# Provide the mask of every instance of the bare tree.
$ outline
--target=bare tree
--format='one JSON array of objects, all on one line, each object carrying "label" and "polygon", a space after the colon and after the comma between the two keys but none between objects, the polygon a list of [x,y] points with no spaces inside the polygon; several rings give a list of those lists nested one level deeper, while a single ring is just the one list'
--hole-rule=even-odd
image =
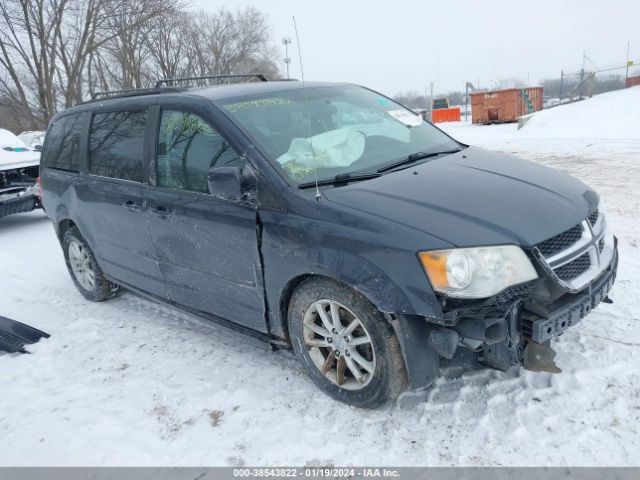
[{"label": "bare tree", "polygon": [[258,72],[266,74],[270,78],[278,78],[279,74],[277,66],[273,60],[275,54],[270,44],[270,31],[265,15],[252,7],[248,7],[232,12],[224,8],[212,13],[202,11],[177,15],[172,14],[171,18],[157,17],[156,22],[147,36],[147,44],[153,69],[158,77],[169,78],[188,76],[221,75]]},{"label": "bare tree", "polygon": [[98,50],[110,37],[110,32],[106,31],[107,19],[106,12],[121,4],[121,0],[67,0],[66,10],[57,26],[55,39],[57,43],[57,50],[59,62],[57,71],[60,87],[64,94],[64,107],[69,107],[81,101],[84,97],[85,89],[89,87],[84,77],[91,60],[97,54]]},{"label": "bare tree", "polygon": [[4,112],[28,113],[28,118],[17,123],[33,128],[42,128],[58,110],[72,106],[99,91],[150,86],[157,78],[257,72],[265,73],[271,77],[278,77],[266,15],[251,7],[230,11],[223,9],[213,13],[185,11],[182,0],[37,0],[0,0],[0,105]]},{"label": "bare tree", "polygon": [[[0,128],[6,129],[15,132],[19,132],[32,129],[35,127],[32,121],[32,115],[29,109],[12,99],[0,95],[0,117],[2,120],[2,124],[0,124]],[[41,128],[37,124],[35,128]]]},{"label": "bare tree", "polygon": [[55,59],[57,55],[56,45],[53,39],[66,0],[0,0],[0,65],[4,70],[4,75],[0,77],[0,93],[12,102],[27,106],[31,114],[30,124],[35,129],[48,119],[56,110]]},{"label": "bare tree", "polygon": [[61,107],[68,107],[83,99],[83,77],[86,72],[87,61],[105,40],[105,6],[123,2],[126,0],[0,0],[0,50],[2,54],[0,65],[7,71],[7,76],[0,78],[0,91],[5,97],[27,106],[32,113],[32,123],[34,127],[41,126]]},{"label": "bare tree", "polygon": [[187,76],[193,74],[195,53],[193,44],[190,40],[192,35],[191,26],[193,18],[190,14],[183,12],[169,12],[154,19],[152,26],[146,38],[146,44],[156,77],[161,78],[173,78]]},{"label": "bare tree", "polygon": [[405,92],[400,92],[395,95],[394,99],[400,103],[411,108],[421,109],[429,108],[430,98],[416,91],[409,91]]},{"label": "bare tree", "polygon": [[127,2],[123,5],[119,5],[107,12],[108,28],[112,34],[110,40],[105,43],[104,48],[109,58],[109,72],[114,86],[121,89],[146,87],[152,81],[149,66],[151,55],[147,38],[158,24],[157,20],[179,14],[182,5],[171,0],[138,0],[134,2]]},{"label": "bare tree", "polygon": [[[271,63],[270,67],[275,66],[272,61],[273,53],[269,48],[270,32],[265,14],[252,7],[245,7],[233,13],[223,8],[212,15],[201,11],[197,16],[192,35],[197,60],[196,73],[201,74],[220,75],[251,71],[259,66],[265,67],[267,63]],[[271,70],[277,72],[277,67]]]}]

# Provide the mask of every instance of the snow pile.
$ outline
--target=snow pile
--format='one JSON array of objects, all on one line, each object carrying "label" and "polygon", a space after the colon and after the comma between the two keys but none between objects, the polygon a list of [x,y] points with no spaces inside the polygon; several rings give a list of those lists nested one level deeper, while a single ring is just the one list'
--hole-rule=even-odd
[{"label": "snow pile", "polygon": [[19,139],[32,148],[34,148],[39,145],[40,146],[44,145],[44,140],[46,135],[46,131],[26,131],[18,135]]},{"label": "snow pile", "polygon": [[632,88],[605,93],[574,103],[552,108],[535,113],[532,117],[516,135],[522,137],[549,138],[613,138],[617,139],[628,138],[640,138],[640,86]]},{"label": "snow pile", "polygon": [[573,157],[578,155],[582,158],[596,159],[625,157],[637,155],[640,151],[640,86],[606,93],[585,100],[536,112],[523,128],[517,130],[517,123],[500,124],[487,126],[468,122],[461,122],[441,124],[441,128],[456,139],[468,144],[494,150],[517,154],[523,157],[537,160],[544,157]]},{"label": "snow pile", "polygon": [[14,134],[7,130],[0,128],[0,149],[5,147],[20,148],[28,148],[28,146]]}]

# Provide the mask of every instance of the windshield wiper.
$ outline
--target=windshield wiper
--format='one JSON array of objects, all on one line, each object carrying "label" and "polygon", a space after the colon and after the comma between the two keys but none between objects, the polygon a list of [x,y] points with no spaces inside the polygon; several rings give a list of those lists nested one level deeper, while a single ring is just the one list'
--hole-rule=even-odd
[{"label": "windshield wiper", "polygon": [[378,169],[377,172],[382,173],[392,170],[398,167],[408,165],[417,161],[429,158],[447,154],[451,154],[456,153],[463,149],[457,149],[455,150],[443,151],[430,153],[420,152],[412,154],[401,160],[392,163]]},{"label": "windshield wiper", "polygon": [[[367,173],[355,174],[345,173],[343,174],[339,174],[332,178],[318,180],[317,183],[318,186],[330,185],[337,185],[357,181],[361,181],[376,178],[381,176],[381,173]],[[308,181],[310,182],[305,182],[298,185],[298,188],[303,189],[311,188],[316,186],[316,181]]]},{"label": "windshield wiper", "polygon": [[410,164],[423,159],[434,157],[442,155],[456,153],[463,149],[457,149],[455,150],[443,151],[430,153],[420,152],[410,155],[403,159],[380,168],[376,172],[364,173],[349,173],[339,174],[332,178],[328,178],[315,181],[310,181],[299,184],[297,188],[304,189],[311,188],[317,186],[334,185],[338,185],[356,181],[361,181],[380,177],[383,173],[394,169],[398,167]]}]

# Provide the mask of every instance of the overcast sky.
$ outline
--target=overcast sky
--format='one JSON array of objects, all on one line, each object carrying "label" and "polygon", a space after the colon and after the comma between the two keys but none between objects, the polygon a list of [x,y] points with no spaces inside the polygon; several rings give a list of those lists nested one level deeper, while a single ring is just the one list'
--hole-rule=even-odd
[{"label": "overcast sky", "polygon": [[272,27],[273,41],[281,58],[285,58],[281,37],[292,37],[291,76],[301,78],[292,17],[297,17],[306,80],[346,81],[366,85],[390,95],[409,90],[424,92],[431,81],[437,94],[464,89],[466,80],[489,88],[495,80],[516,77],[533,84],[544,78],[559,77],[561,70],[574,71],[581,69],[583,50],[600,69],[625,64],[627,41],[631,42],[631,58],[640,64],[640,0],[532,0],[528,1],[458,0],[427,1],[389,0],[257,0],[253,2],[223,2],[215,0],[194,0],[197,8],[215,10],[222,6],[233,9],[241,5],[252,5],[267,13]]}]

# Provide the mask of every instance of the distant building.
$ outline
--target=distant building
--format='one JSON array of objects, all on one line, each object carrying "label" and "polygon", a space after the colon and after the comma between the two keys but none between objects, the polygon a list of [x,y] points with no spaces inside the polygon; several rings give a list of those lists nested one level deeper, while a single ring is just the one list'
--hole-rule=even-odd
[{"label": "distant building", "polygon": [[629,87],[640,85],[640,76],[635,76],[631,77],[628,77],[626,81],[626,85],[627,89]]},{"label": "distant building", "polygon": [[449,99],[445,97],[441,97],[443,98],[434,98],[433,101],[432,106],[433,110],[444,109],[448,109],[450,105],[449,104]]},{"label": "distant building", "polygon": [[477,92],[471,92],[472,123],[480,123],[484,124],[514,122],[521,116],[543,109],[543,87],[535,87],[511,88]]}]

